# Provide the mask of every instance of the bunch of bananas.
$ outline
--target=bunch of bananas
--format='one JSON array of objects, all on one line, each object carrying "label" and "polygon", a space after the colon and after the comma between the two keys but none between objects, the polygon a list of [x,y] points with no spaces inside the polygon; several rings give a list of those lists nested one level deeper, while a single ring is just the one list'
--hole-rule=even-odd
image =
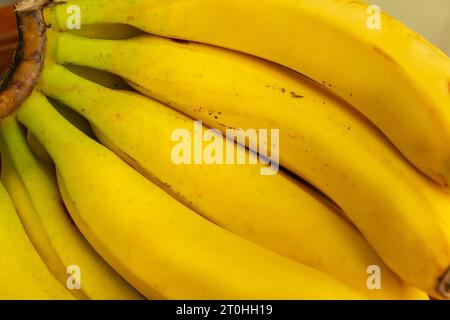
[{"label": "bunch of bananas", "polygon": [[[0,85],[0,141],[1,163],[0,208],[0,249],[3,255],[0,270],[0,299],[421,299],[450,297],[450,58],[385,13],[379,16],[380,28],[372,29],[367,26],[367,3],[351,0],[197,0],[183,1],[139,0],[71,0],[62,2],[27,0],[16,6],[21,40],[13,64]],[[254,129],[259,138],[276,131],[280,141],[232,137],[229,131],[248,132]],[[202,158],[209,147],[210,155],[227,154],[228,162]],[[192,143],[189,148],[176,151],[178,137]],[[209,144],[199,153],[194,144],[204,137]],[[68,21],[81,17],[80,30],[72,30]],[[174,162],[174,154],[183,154],[181,158],[194,161]],[[273,172],[274,163],[282,169]]]}]

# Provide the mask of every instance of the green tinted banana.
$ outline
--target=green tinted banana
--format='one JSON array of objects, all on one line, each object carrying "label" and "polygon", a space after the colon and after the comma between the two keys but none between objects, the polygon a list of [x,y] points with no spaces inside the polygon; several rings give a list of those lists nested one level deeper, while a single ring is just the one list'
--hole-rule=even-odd
[{"label": "green tinted banana", "polygon": [[81,288],[69,290],[77,299],[138,299],[142,297],[112,269],[93,249],[74,225],[63,205],[59,192],[53,168],[37,159],[28,146],[24,130],[19,125],[13,116],[2,121],[0,128],[0,143],[2,158],[2,167],[1,178],[12,199],[26,231],[36,249],[56,279],[65,285],[69,276],[68,273],[74,266],[80,273],[79,283]]},{"label": "green tinted banana", "polygon": [[[99,70],[76,65],[66,66],[72,72],[84,78],[99,84],[108,88],[115,89],[126,90],[131,88],[123,79],[116,75]],[[93,138],[95,136],[88,122],[77,113],[54,100],[51,100],[52,105],[67,119],[86,134]],[[27,139],[30,146],[36,156],[48,163],[52,162],[50,157],[46,151],[35,137],[29,132],[27,134]]]},{"label": "green tinted banana", "polygon": [[[95,138],[95,135],[88,121],[84,118],[78,113],[67,107],[55,100],[50,99],[51,104],[55,107],[56,110],[60,113],[69,121],[75,126],[82,131],[91,138]],[[44,161],[49,164],[53,163],[52,162],[51,158],[45,149],[31,132],[27,131],[27,140],[30,147],[34,154],[40,159]],[[87,68],[80,67],[74,66],[77,71],[82,69],[82,72],[87,71],[89,75],[93,75],[96,80],[100,77],[104,78],[102,73],[97,74],[96,70],[91,71]],[[114,78],[108,77],[104,79],[107,81],[100,81],[103,85],[112,83],[107,80],[109,79],[113,80],[113,83],[116,83]],[[94,75],[95,74],[100,75],[98,76]]]},{"label": "green tinted banana", "polygon": [[52,162],[51,158],[46,150],[34,136],[31,132],[27,131],[27,141],[29,145],[30,148],[35,155],[37,157],[43,161],[48,164],[52,164]]},{"label": "green tinted banana", "polygon": [[51,274],[28,238],[11,201],[3,185],[0,182],[0,250],[1,254],[0,275],[0,299],[5,300],[24,299],[28,300],[33,299],[43,299],[48,300],[57,299],[62,300],[73,299],[73,297]]}]

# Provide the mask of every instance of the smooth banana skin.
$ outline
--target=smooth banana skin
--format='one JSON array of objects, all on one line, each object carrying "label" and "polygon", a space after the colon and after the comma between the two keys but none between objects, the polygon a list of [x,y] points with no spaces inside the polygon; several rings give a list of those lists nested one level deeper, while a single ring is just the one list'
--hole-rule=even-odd
[{"label": "smooth banana skin", "polygon": [[364,296],[324,273],[294,262],[271,252],[234,235],[208,221],[181,204],[129,166],[112,152],[79,131],[54,110],[43,95],[35,91],[19,110],[18,118],[42,143],[54,160],[58,173],[58,180],[63,198],[77,225],[92,245],[119,273],[148,298],[193,299],[363,299]]},{"label": "smooth banana skin", "polygon": [[114,271],[94,250],[74,225],[62,202],[53,168],[37,159],[28,146],[24,130],[18,123],[14,116],[2,121],[0,128],[0,143],[2,158],[2,167],[1,178],[14,203],[16,209],[27,233],[34,246],[54,276],[65,286],[69,276],[68,271],[71,266],[77,266],[81,272],[80,289],[73,289],[69,291],[78,299],[94,299],[99,300],[122,299],[142,299],[142,296]]},{"label": "smooth banana skin", "polygon": [[127,90],[131,89],[127,82],[120,77],[116,75],[103,71],[85,67],[76,65],[71,65],[66,67],[74,73],[82,77],[91,81],[99,84],[108,88],[120,90]]},{"label": "smooth banana skin", "polygon": [[[148,178],[183,203],[210,220],[232,232],[283,255],[332,275],[374,299],[426,299],[425,294],[404,284],[380,259],[358,231],[341,218],[329,204],[322,204],[317,196],[281,172],[274,176],[262,176],[260,170],[262,165],[228,165],[224,164],[176,165],[170,157],[175,143],[171,141],[171,134],[177,130],[184,129],[194,137],[193,120],[153,100],[131,92],[115,91],[85,80],[58,65],[47,63],[41,78],[41,87],[44,93],[63,102],[90,120],[100,141]],[[382,276],[382,290],[369,290],[367,286],[367,268],[372,265],[380,265]],[[229,140],[218,137],[222,144],[237,149]]]},{"label": "smooth banana skin", "polygon": [[[56,110],[64,116],[71,123],[91,138],[95,139],[95,135],[88,121],[78,113],[67,107],[55,100],[49,99],[50,103],[54,106]],[[78,71],[84,75],[87,73],[88,77],[96,80],[100,80],[101,84],[106,86],[110,85],[115,89],[117,83],[116,80],[120,77],[110,77],[105,73],[95,70],[82,67],[74,66],[73,70],[77,71],[76,73],[79,74]],[[48,153],[45,149],[32,133],[28,131],[27,134],[27,140],[30,148],[37,157],[47,163],[53,165],[53,161]]]},{"label": "smooth banana skin", "polygon": [[[72,72],[79,76],[99,84],[108,88],[124,90],[131,89],[125,80],[118,76],[107,72],[82,66],[72,65],[66,67]],[[125,25],[108,25],[104,26],[92,26],[71,32],[86,37],[100,36],[102,38],[113,39],[121,39],[120,34],[126,33],[129,27]],[[95,139],[95,135],[88,121],[78,113],[67,107],[55,100],[50,99],[51,104],[68,120],[79,129],[91,138]],[[32,133],[27,132],[27,140],[32,150],[36,156],[47,163],[52,164],[52,160],[49,154]],[[47,59],[52,60],[53,46],[49,44],[48,49],[46,53]],[[48,35],[51,40],[54,31],[49,27]],[[115,30],[120,35],[114,38],[113,34]],[[117,31],[121,28],[123,32]]]},{"label": "smooth banana skin", "polygon": [[[84,18],[80,14],[79,18],[82,23],[79,27],[73,23],[80,22],[75,19],[66,20],[66,27],[67,23],[72,24],[71,29],[67,31],[73,35],[91,38],[115,40],[130,38],[139,35],[144,32],[128,24],[116,23],[88,24],[84,23]],[[49,26],[53,26],[53,23],[57,23],[57,20],[54,20],[52,16],[55,14],[55,6],[48,6],[44,13]],[[72,19],[76,13],[74,10],[66,10],[65,15],[66,17],[71,16]],[[65,3],[71,5],[71,0],[65,0]],[[56,5],[61,5],[60,3]]]},{"label": "smooth banana skin", "polygon": [[29,145],[30,148],[36,157],[48,164],[52,164],[52,160],[48,153],[45,149],[31,132],[27,131],[27,141]]},{"label": "smooth banana skin", "polygon": [[[279,63],[305,75],[326,87],[359,110],[381,129],[412,163],[442,185],[449,186],[450,177],[450,59],[424,39],[388,15],[382,13],[380,29],[371,28],[370,22],[376,18],[366,2],[350,0],[200,0],[178,1],[143,0],[74,0],[69,5],[79,5],[84,24],[97,23],[122,23],[129,24],[152,34],[212,44],[247,53]],[[55,6],[54,24],[54,28],[65,29],[67,16],[65,12],[68,5]]]},{"label": "smooth banana skin", "polygon": [[[449,213],[441,207],[435,207],[428,193],[440,193],[436,185],[423,176],[405,161],[375,128],[343,102],[329,95],[313,83],[286,69],[262,60],[223,49],[192,43],[181,43],[154,36],[144,36],[122,41],[92,40],[61,34],[55,51],[57,62],[78,64],[109,71],[120,75],[134,85],[136,89],[197,119],[203,120],[205,124],[223,131],[228,128],[253,128],[280,129],[280,161],[282,165],[310,182],[339,205],[389,266],[406,281],[437,296],[449,294],[435,292],[439,279],[448,271],[450,264],[450,225],[445,220]],[[78,46],[86,49],[81,52],[77,51]]]},{"label": "smooth banana skin", "polygon": [[[67,66],[70,71],[84,78],[111,89],[126,90],[132,88],[123,79],[116,75],[90,68],[75,65]],[[78,113],[69,108],[68,108],[54,100],[49,100],[52,104],[62,115],[79,129],[92,138],[95,139],[95,135],[92,130],[88,121]],[[48,163],[52,163],[51,157],[36,138],[29,132],[27,134],[27,139],[30,147],[37,157]]]},{"label": "smooth banana skin", "polygon": [[2,253],[2,260],[0,266],[0,300],[71,300],[75,298],[53,277],[31,243],[24,230],[12,203],[3,185],[0,182],[0,250]]}]

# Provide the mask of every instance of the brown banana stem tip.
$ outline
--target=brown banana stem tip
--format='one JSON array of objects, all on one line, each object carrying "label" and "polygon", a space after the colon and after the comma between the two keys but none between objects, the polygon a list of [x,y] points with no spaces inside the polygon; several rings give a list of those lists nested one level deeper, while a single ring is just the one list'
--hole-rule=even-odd
[{"label": "brown banana stem tip", "polygon": [[25,0],[15,6],[19,38],[13,61],[0,83],[0,118],[5,118],[17,109],[26,100],[33,90],[38,80],[43,67],[44,61],[46,37],[45,36],[46,27],[43,16],[42,11],[43,6],[49,1],[46,0]]},{"label": "brown banana stem tip", "polygon": [[437,292],[445,298],[448,299],[450,298],[450,267],[449,267],[442,277],[439,279],[439,283],[437,288]]}]

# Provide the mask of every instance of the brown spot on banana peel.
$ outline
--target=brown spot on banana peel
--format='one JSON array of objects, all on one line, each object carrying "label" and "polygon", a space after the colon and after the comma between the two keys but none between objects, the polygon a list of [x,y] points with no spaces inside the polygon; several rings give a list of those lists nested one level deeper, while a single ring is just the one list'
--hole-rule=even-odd
[{"label": "brown spot on banana peel", "polygon": [[[43,67],[45,52],[45,45],[46,39],[45,34],[46,26],[42,14],[41,8],[45,5],[49,5],[53,2],[46,1],[31,0],[23,2],[16,7],[16,14],[19,27],[19,43],[14,58],[13,62],[0,84],[0,117],[6,117],[19,107],[28,98],[35,86],[39,78]],[[443,297],[450,298],[450,267],[437,282],[436,291]],[[373,49],[382,55],[388,60],[397,64],[389,55],[377,47]],[[450,93],[450,78],[447,85]],[[131,158],[131,162],[137,164],[136,160]],[[321,85],[325,85],[324,81]]]},{"label": "brown spot on banana peel", "polygon": [[294,91],[290,92],[290,93],[293,99],[294,98],[304,98],[304,96],[300,95],[299,95],[295,92]]},{"label": "brown spot on banana peel", "polygon": [[4,77],[0,83],[0,118],[5,118],[16,110],[29,96],[33,90],[40,76],[43,67],[44,61],[46,37],[45,34],[46,28],[41,9],[46,1],[23,1],[16,6],[16,16],[19,34],[19,40],[12,64],[8,69]]}]

